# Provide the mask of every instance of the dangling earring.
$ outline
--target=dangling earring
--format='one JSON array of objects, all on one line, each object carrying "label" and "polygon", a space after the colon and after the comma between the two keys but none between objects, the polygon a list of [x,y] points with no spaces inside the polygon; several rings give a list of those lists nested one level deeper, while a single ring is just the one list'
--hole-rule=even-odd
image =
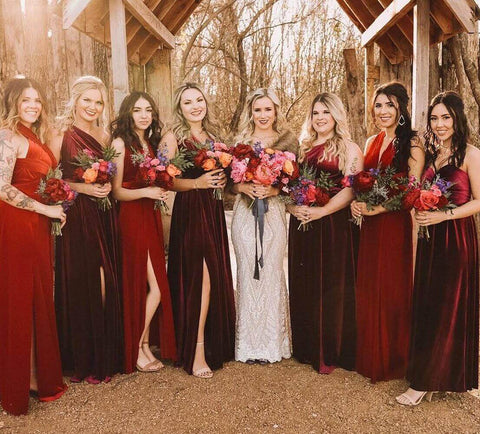
[{"label": "dangling earring", "polygon": [[404,117],[402,113],[401,116],[400,116],[398,121],[398,125],[402,126],[405,125],[406,122]]}]

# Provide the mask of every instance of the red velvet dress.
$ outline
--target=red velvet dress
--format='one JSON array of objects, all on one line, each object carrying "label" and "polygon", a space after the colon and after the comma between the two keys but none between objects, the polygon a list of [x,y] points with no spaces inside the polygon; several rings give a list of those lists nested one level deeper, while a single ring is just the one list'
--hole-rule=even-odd
[{"label": "red velvet dress", "polygon": [[[413,328],[407,378],[415,390],[426,391],[446,391],[463,392],[478,386],[479,326],[479,280],[477,235],[473,216],[447,221],[428,227],[430,239],[419,239],[418,243],[413,302]],[[468,175],[462,170],[452,165],[446,165],[437,172],[442,178],[454,183],[450,200],[458,206],[465,204],[471,197],[471,191]],[[425,174],[425,178],[432,179],[435,175],[434,170],[430,167]]]},{"label": "red velvet dress", "polygon": [[[330,373],[337,366],[351,370],[355,368],[356,333],[355,312],[355,290],[356,261],[359,229],[350,222],[350,212],[348,207],[313,222],[308,231],[297,230],[299,222],[292,214],[290,218],[289,237],[289,284],[290,306],[294,357],[301,362],[310,364],[321,373]],[[313,147],[308,153],[304,163],[321,171],[328,172],[332,181],[341,189],[342,172],[338,169],[338,158],[319,162],[318,158],[324,154],[324,144]]]},{"label": "red velvet dress", "polygon": [[[210,188],[177,193],[173,207],[169,248],[168,277],[172,295],[179,362],[188,373],[192,373],[192,369],[196,347],[202,292],[203,266],[204,260],[208,269],[211,283],[209,308],[205,326],[205,354],[207,363],[211,369],[220,369],[224,363],[233,359],[234,355],[235,323],[235,308],[227,234],[223,202],[214,198]],[[184,178],[196,178],[204,173],[202,169],[194,168],[183,173]],[[189,141],[185,141],[180,147],[193,148]]]},{"label": "red velvet dress", "polygon": [[[176,360],[176,353],[175,336],[170,291],[166,274],[166,269],[161,212],[154,210],[154,200],[147,198],[143,198],[133,201],[119,201],[119,235],[122,260],[124,332],[125,348],[125,373],[134,372],[138,355],[139,343],[145,324],[146,297],[148,292],[147,275],[147,259],[149,253],[161,295],[161,302],[155,315],[150,324],[150,345],[159,345],[161,358]],[[138,167],[132,163],[130,147],[126,146],[125,152],[122,188],[133,189],[143,188],[143,184],[137,178]],[[150,148],[150,155],[155,156]]]},{"label": "red velvet dress", "polygon": [[[357,333],[357,352],[356,371],[371,379],[373,383],[380,380],[402,378],[406,375],[411,325],[411,304],[413,281],[412,219],[409,211],[396,211],[365,217],[361,229],[358,259],[356,291]],[[390,166],[393,160],[394,154],[393,142],[389,144],[379,160],[379,152],[386,133],[382,132],[374,139],[365,156],[364,165],[365,169]]]},{"label": "red velvet dress", "polygon": [[[80,379],[91,376],[101,380],[123,370],[123,331],[118,261],[117,221],[115,208],[105,211],[100,210],[96,202],[86,195],[79,194],[73,206],[69,209],[67,223],[63,230],[63,236],[58,239],[57,248],[57,256],[55,301],[61,353],[64,368]],[[103,146],[91,136],[78,128],[73,127],[64,133],[61,155],[61,162],[65,179],[77,182],[73,173],[77,166],[73,164],[75,156],[81,149],[89,149],[96,155],[101,156]],[[105,295],[102,301],[100,270],[101,266],[104,270],[105,282]]]},{"label": "red velvet dress", "polygon": [[[53,301],[53,246],[51,232],[51,220],[44,215],[14,207],[0,200],[0,391],[1,405],[6,412],[16,415],[28,413],[32,332],[34,339],[39,398],[43,401],[53,400],[61,396],[67,387],[63,383]],[[36,193],[40,180],[44,178],[49,169],[56,166],[56,160],[48,148],[42,144],[32,131],[19,124],[18,131],[28,139],[29,147],[26,157],[16,159],[11,185],[35,200],[42,201]]]}]

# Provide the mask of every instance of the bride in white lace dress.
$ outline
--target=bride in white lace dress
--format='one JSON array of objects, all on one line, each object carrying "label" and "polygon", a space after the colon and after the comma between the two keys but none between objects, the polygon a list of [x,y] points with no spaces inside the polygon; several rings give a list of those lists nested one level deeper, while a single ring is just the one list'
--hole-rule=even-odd
[{"label": "bride in white lace dress", "polygon": [[[235,359],[247,363],[260,363],[275,362],[291,356],[291,333],[288,295],[283,265],[283,261],[287,245],[287,234],[285,206],[277,197],[279,188],[249,183],[234,184],[233,191],[238,194],[234,206],[232,222],[232,238],[237,264],[236,310],[237,314],[236,329]],[[287,150],[296,153],[298,145],[296,137],[289,131],[285,129],[283,118],[279,110],[279,99],[272,89],[261,88],[248,95],[243,125],[237,143]],[[263,250],[260,244],[260,234],[250,204],[255,198],[264,199],[268,207],[264,217]],[[260,257],[263,251],[263,266],[258,266],[258,280],[254,277],[256,261],[256,256]]]}]

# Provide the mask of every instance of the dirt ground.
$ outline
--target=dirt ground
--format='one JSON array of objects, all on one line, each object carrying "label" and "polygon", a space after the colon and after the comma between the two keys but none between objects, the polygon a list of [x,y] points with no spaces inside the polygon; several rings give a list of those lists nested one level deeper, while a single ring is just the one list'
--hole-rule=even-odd
[{"label": "dirt ground", "polygon": [[414,408],[406,408],[396,404],[394,397],[408,387],[404,381],[383,382],[372,385],[359,374],[338,369],[328,376],[317,374],[311,367],[292,360],[285,360],[280,363],[264,366],[251,366],[236,362],[229,363],[210,380],[198,379],[188,375],[183,370],[168,366],[159,373],[118,375],[108,384],[95,385],[83,384],[71,384],[66,394],[60,399],[51,403],[41,403],[31,398],[29,415],[16,417],[0,414],[0,433],[7,433],[123,433],[127,432],[158,433],[245,433],[329,433],[336,432],[387,433],[399,432],[480,433],[480,400],[469,394],[435,394],[431,403],[425,402]]}]

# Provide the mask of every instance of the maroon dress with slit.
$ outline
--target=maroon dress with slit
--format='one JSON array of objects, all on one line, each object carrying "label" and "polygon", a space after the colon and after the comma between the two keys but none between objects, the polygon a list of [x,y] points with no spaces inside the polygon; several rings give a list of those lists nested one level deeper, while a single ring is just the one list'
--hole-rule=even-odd
[{"label": "maroon dress with slit", "polygon": [[[55,301],[61,353],[64,369],[72,373],[79,379],[92,376],[98,381],[123,371],[123,330],[120,293],[117,222],[115,204],[111,210],[102,211],[90,196],[79,194],[74,204],[68,211],[67,223],[63,230],[63,236],[58,238],[57,249]],[[80,150],[88,149],[96,155],[101,156],[103,148],[97,140],[87,133],[74,126],[64,133],[61,156],[64,179],[78,183],[74,176],[75,166],[74,159]],[[105,280],[105,295],[101,289],[101,268],[103,268]]]},{"label": "maroon dress with slit", "polygon": [[[66,388],[63,382],[53,300],[53,241],[51,233],[51,220],[43,215],[15,207],[0,200],[0,398],[2,407],[6,412],[16,415],[28,413],[32,336],[36,358],[36,368],[39,400],[44,401],[53,400],[61,396]],[[56,167],[56,160],[50,151],[31,130],[19,124],[18,131],[29,140],[29,148],[25,158],[17,158],[10,184],[36,201],[43,202],[36,192],[40,182],[51,168]]]},{"label": "maroon dress with slit", "polygon": [[[409,211],[402,210],[371,216],[365,216],[361,227],[358,259],[356,293],[357,337],[356,371],[371,379],[372,383],[377,381],[401,378],[405,376],[407,367],[411,324],[411,306],[413,283],[412,219]],[[394,147],[392,141],[380,157],[379,152],[386,133],[382,132],[371,143],[364,160],[365,169],[391,166],[394,155]],[[406,166],[400,173],[407,173]]]},{"label": "maroon dress with slit", "polygon": [[[411,344],[407,377],[413,389],[421,391],[445,391],[464,392],[478,386],[479,328],[479,281],[477,236],[473,215],[465,218],[449,220],[428,227],[430,239],[420,238],[418,242],[413,299],[413,320]],[[441,167],[437,173],[444,179],[452,182],[450,201],[459,207],[471,199],[471,189],[467,173],[451,164]],[[428,168],[424,176],[431,181],[435,175],[434,169]]]},{"label": "maroon dress with slit", "polygon": [[[119,201],[119,234],[122,263],[122,283],[125,351],[125,373],[134,372],[138,355],[140,338],[144,329],[145,321],[146,298],[148,293],[147,274],[147,259],[149,254],[161,295],[161,302],[150,324],[150,345],[159,345],[161,358],[175,360],[176,356],[175,334],[174,330],[171,297],[166,272],[161,211],[154,210],[154,199],[142,198],[134,201]],[[128,146],[125,146],[124,168],[122,188],[135,189],[145,187],[138,177],[138,167],[132,163],[132,152]],[[153,151],[149,147],[150,157],[154,157]],[[142,151],[141,147],[135,146],[138,152]]]},{"label": "maroon dress with slit", "polygon": [[[172,295],[179,362],[187,372],[191,374],[196,349],[202,292],[203,266],[205,261],[210,277],[210,302],[205,327],[204,341],[206,361],[211,369],[220,369],[224,363],[233,359],[234,355],[235,321],[235,312],[233,288],[226,225],[223,205],[223,201],[214,199],[212,189],[201,189],[176,193],[172,216],[168,264],[168,277]],[[183,173],[184,178],[197,178],[205,172],[201,169],[193,168]],[[192,143],[186,140],[178,146],[194,149]]]},{"label": "maroon dress with slit", "polygon": [[[293,347],[293,356],[303,363],[310,363],[318,372],[328,374],[337,366],[350,370],[355,369],[356,334],[355,311],[355,288],[356,260],[359,232],[357,227],[350,222],[350,212],[348,207],[320,219],[311,222],[311,227],[306,231],[297,229],[300,223],[292,214],[290,218],[289,237],[289,289]],[[331,179],[338,188],[335,192],[340,191],[343,173],[338,169],[338,157],[329,160],[319,161],[324,152],[325,144],[314,146],[307,154],[304,163],[321,171],[328,172]]]}]

